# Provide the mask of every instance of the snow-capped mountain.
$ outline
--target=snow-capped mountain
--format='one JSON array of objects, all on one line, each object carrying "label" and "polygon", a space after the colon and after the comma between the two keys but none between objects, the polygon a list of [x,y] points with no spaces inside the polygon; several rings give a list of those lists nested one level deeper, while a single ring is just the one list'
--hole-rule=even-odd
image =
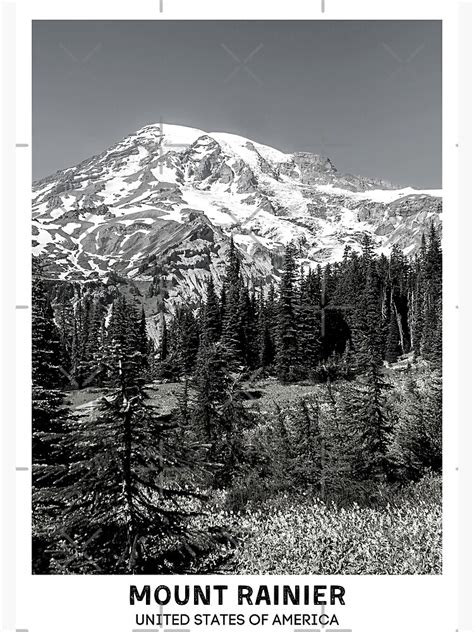
[{"label": "snow-capped mountain", "polygon": [[346,244],[358,250],[364,232],[372,235],[378,250],[388,252],[395,242],[408,254],[415,252],[430,222],[440,223],[441,192],[397,188],[388,183],[339,173],[328,157],[302,152],[289,154],[236,135],[172,125],[148,125],[100,154],[33,184],[33,251],[47,260],[50,273],[62,279],[103,277],[112,270],[136,281],[150,279],[151,268],[157,265],[170,286],[185,292],[201,291],[204,279],[211,273],[220,279],[231,234],[242,253],[245,273],[249,276],[272,278],[278,275],[285,244],[292,241],[299,245],[301,265],[313,265],[341,259]]}]

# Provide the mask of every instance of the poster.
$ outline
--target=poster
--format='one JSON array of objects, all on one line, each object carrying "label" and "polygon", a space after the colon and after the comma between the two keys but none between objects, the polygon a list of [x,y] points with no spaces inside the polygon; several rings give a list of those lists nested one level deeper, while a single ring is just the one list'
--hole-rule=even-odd
[{"label": "poster", "polygon": [[15,614],[7,602],[7,629],[207,630],[221,628],[289,630],[470,630],[471,567],[469,518],[470,448],[466,419],[470,358],[461,358],[460,333],[469,316],[466,288],[468,233],[462,231],[469,144],[460,131],[471,110],[460,89],[466,89],[468,8],[413,4],[393,11],[324,3],[310,11],[278,6],[273,16],[255,7],[167,6],[166,2],[150,7],[108,7],[4,6],[4,24],[17,24],[7,37],[16,45],[17,109],[15,203],[30,210],[17,216],[17,289],[26,299],[17,299],[17,324],[16,545],[3,548],[15,568]]}]

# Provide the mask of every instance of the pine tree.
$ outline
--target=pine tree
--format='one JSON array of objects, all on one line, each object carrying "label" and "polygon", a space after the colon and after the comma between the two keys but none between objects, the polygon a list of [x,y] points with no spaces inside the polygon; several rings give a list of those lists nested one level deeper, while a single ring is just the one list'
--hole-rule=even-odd
[{"label": "pine tree", "polygon": [[166,363],[170,368],[176,377],[191,375],[195,368],[196,361],[200,340],[200,334],[198,322],[191,305],[177,305],[176,313],[170,320],[169,328],[166,328],[167,334],[167,354]]},{"label": "pine tree", "polygon": [[271,281],[268,291],[268,295],[265,304],[265,310],[266,320],[268,327],[272,350],[272,364],[274,363],[276,355],[276,351],[278,335],[278,308],[274,285]]},{"label": "pine tree", "polygon": [[32,305],[32,375],[33,397],[33,457],[35,462],[39,463],[48,459],[47,449],[43,447],[42,437],[56,429],[56,421],[63,397],[60,389],[63,379],[59,362],[61,358],[60,336],[54,321],[54,315],[42,277],[41,264],[33,258]]},{"label": "pine tree", "polygon": [[117,386],[120,380],[119,375],[120,371],[124,372],[129,380],[135,383],[143,383],[148,366],[149,346],[144,309],[139,310],[121,294],[113,301],[110,317],[104,354],[104,364],[107,368],[109,382],[113,385]]},{"label": "pine tree", "polygon": [[221,333],[220,311],[219,302],[215,289],[213,278],[210,276],[206,284],[206,294],[203,318],[203,336],[207,343],[213,343],[219,340]]},{"label": "pine tree", "polygon": [[255,368],[258,360],[257,350],[255,346],[255,340],[257,336],[257,328],[255,308],[255,298],[253,294],[250,298],[248,288],[242,285],[239,298],[239,345],[242,359],[247,367],[251,368]]},{"label": "pine tree", "polygon": [[383,343],[382,324],[380,304],[380,293],[373,260],[366,259],[365,264],[365,283],[359,299],[355,309],[352,333],[352,340],[355,352],[355,360],[360,371],[366,371],[374,364],[381,365],[383,358]]},{"label": "pine tree", "polygon": [[168,356],[168,330],[165,317],[162,314],[161,323],[161,331],[160,346],[159,357],[162,362],[166,360]]},{"label": "pine tree", "polygon": [[365,274],[367,273],[367,269],[372,263],[374,259],[374,250],[373,241],[371,237],[365,232],[362,239],[362,253],[361,258],[362,268]]},{"label": "pine tree", "polygon": [[146,367],[147,362],[148,348],[148,340],[146,320],[145,312],[143,306],[137,316],[137,348],[140,353],[142,357],[141,364],[142,362],[142,367]]},{"label": "pine tree", "polygon": [[440,371],[435,371],[422,378],[421,385],[417,384],[414,379],[410,379],[404,392],[404,399],[401,403],[391,449],[391,457],[398,469],[402,480],[417,480],[429,469],[436,472],[441,470],[442,466],[442,380]]},{"label": "pine tree", "polygon": [[405,324],[407,321],[409,309],[408,300],[408,268],[401,248],[396,244],[392,249],[390,260],[387,266],[388,278],[388,286],[385,291],[386,302],[389,307],[390,318],[395,317],[395,323],[389,323],[388,329],[392,328],[392,336],[395,332],[394,325],[396,325],[398,330],[398,354],[404,354],[406,350],[406,345]]},{"label": "pine tree", "polygon": [[352,467],[354,475],[361,479],[376,477],[380,478],[389,476],[390,470],[389,461],[387,456],[392,424],[388,414],[385,393],[388,387],[382,375],[383,343],[381,309],[381,295],[370,240],[364,240],[364,248],[362,262],[365,273],[365,283],[354,313],[353,341],[357,366],[362,375],[358,382],[347,388],[343,398],[344,416],[349,435],[352,439],[351,451],[352,455]]},{"label": "pine tree", "polygon": [[73,360],[75,353],[75,338],[76,327],[75,312],[75,305],[77,298],[77,290],[75,284],[71,283],[57,290],[57,304],[55,318],[60,338],[61,348],[61,364],[68,374],[72,376],[74,372],[73,365]]},{"label": "pine tree", "polygon": [[107,334],[107,344],[106,361],[108,369],[108,374],[111,384],[117,386],[120,382],[122,373],[126,375],[126,379],[132,382],[139,376],[141,369],[142,357],[137,329],[137,314],[134,308],[129,304],[123,295],[119,295],[113,302]]},{"label": "pine tree", "polygon": [[246,409],[243,403],[243,392],[239,376],[230,379],[225,395],[221,410],[219,423],[220,427],[220,434],[214,449],[216,460],[223,465],[216,471],[215,484],[220,487],[227,487],[231,485],[234,479],[240,475],[247,459],[243,441],[244,431],[252,424],[251,415]]},{"label": "pine tree", "polygon": [[412,346],[415,357],[420,356],[424,327],[424,306],[423,306],[425,291],[424,266],[424,259],[417,255],[415,259],[410,300],[411,312],[411,328]]},{"label": "pine tree", "polygon": [[95,348],[96,340],[90,340],[90,336],[94,334],[92,316],[93,309],[91,296],[87,294],[81,297],[76,314],[77,321],[75,341],[75,361],[73,379],[75,388],[81,388],[87,385],[88,381],[91,377],[92,363],[92,358],[89,357],[90,350]]},{"label": "pine tree", "polygon": [[225,394],[230,382],[230,378],[225,369],[225,361],[216,345],[204,345],[200,347],[194,384],[196,392],[196,402],[193,412],[193,417],[198,436],[202,441],[211,446],[211,458],[215,461],[216,452],[215,447],[220,435],[221,408],[225,398]]},{"label": "pine tree", "polygon": [[271,333],[271,325],[269,324],[268,303],[266,306],[265,302],[263,288],[261,288],[259,293],[258,314],[258,321],[257,325],[258,331],[258,365],[262,368],[266,370],[273,364],[274,358],[274,345]]},{"label": "pine tree", "polygon": [[285,413],[279,405],[275,402],[275,408],[273,432],[269,438],[268,443],[263,448],[268,449],[270,454],[269,458],[273,477],[275,481],[277,489],[293,489],[292,470],[292,465],[294,462],[295,456],[286,422]]},{"label": "pine tree", "polygon": [[285,382],[293,380],[296,376],[297,370],[296,364],[298,356],[297,331],[295,318],[296,314],[296,304],[297,300],[295,287],[296,275],[296,250],[293,244],[289,244],[286,248],[285,253],[284,269],[280,286],[280,293],[278,313],[277,370],[278,374],[281,380]]},{"label": "pine tree", "polygon": [[[89,541],[90,558],[86,560],[69,556],[67,572],[86,573],[164,573],[182,570],[182,566],[192,556],[195,536],[185,528],[189,512],[182,500],[202,497],[190,484],[193,479],[193,460],[189,458],[189,449],[180,451],[178,442],[173,438],[174,426],[172,413],[165,413],[149,403],[140,387],[130,383],[119,362],[119,388],[110,396],[101,400],[91,411],[90,416],[71,421],[63,442],[71,458],[55,488],[56,498],[68,501],[60,519],[61,528],[72,540]],[[58,535],[56,558],[62,550],[67,557],[68,541]]]},{"label": "pine tree", "polygon": [[399,329],[395,313],[395,309],[393,308],[390,313],[390,319],[387,343],[386,354],[385,354],[387,362],[391,363],[395,362],[400,354],[400,350]]},{"label": "pine tree", "polygon": [[242,432],[249,424],[250,415],[244,407],[240,377],[229,373],[225,360],[217,345],[210,345],[200,348],[194,380],[195,397],[190,417],[197,439],[209,447],[208,460],[216,466],[213,483],[216,488],[229,485],[237,474],[244,459]]},{"label": "pine tree", "polygon": [[177,356],[179,362],[180,372],[183,375],[191,375],[195,367],[196,363],[199,345],[199,331],[198,324],[194,315],[192,308],[188,306],[184,306],[179,311],[178,321],[179,325],[178,330],[179,334],[177,344],[179,345],[177,349],[175,340],[175,356]]},{"label": "pine tree", "polygon": [[425,283],[423,331],[421,350],[424,358],[430,361],[439,363],[441,352],[441,343],[440,336],[442,317],[442,258],[440,237],[432,222],[430,232],[424,268]]},{"label": "pine tree", "polygon": [[88,317],[84,327],[87,327],[84,338],[82,358],[80,367],[80,386],[86,386],[100,383],[105,369],[103,364],[105,349],[104,350],[105,340],[104,332],[105,311],[98,300],[88,302]]},{"label": "pine tree", "polygon": [[299,350],[300,354],[299,359],[299,363],[305,376],[312,377],[315,373],[316,368],[322,357],[322,349],[320,335],[320,320],[317,307],[318,298],[318,285],[311,270],[306,277],[302,274],[300,282],[298,302],[296,310],[297,319],[296,317],[298,336]]},{"label": "pine tree", "polygon": [[242,281],[240,273],[240,263],[232,237],[231,239],[224,283],[225,291],[225,301],[223,305],[222,328],[222,345],[224,357],[229,367],[234,368],[238,367],[242,362],[243,358],[242,351],[241,328],[241,309],[240,311]]},{"label": "pine tree", "polygon": [[67,455],[58,445],[58,440],[64,431],[64,425],[67,415],[64,408],[64,396],[60,389],[62,380],[61,367],[58,363],[61,358],[60,336],[54,321],[53,312],[43,278],[43,272],[39,261],[33,258],[32,295],[32,452],[33,514],[32,518],[34,563],[34,572],[45,572],[47,568],[47,560],[44,553],[50,540],[50,534],[57,512],[57,505],[51,498],[48,490],[57,475],[58,467],[67,460]]},{"label": "pine tree", "polygon": [[321,491],[321,482],[323,466],[322,461],[322,435],[320,424],[321,409],[317,398],[311,397],[299,400],[292,427],[294,456],[291,460],[291,472],[295,485],[303,488],[309,486],[314,490]]},{"label": "pine tree", "polygon": [[62,355],[59,331],[55,323],[53,310],[43,279],[43,273],[40,262],[33,257],[32,306],[32,377],[34,385],[53,388],[62,384],[64,380],[59,363]]},{"label": "pine tree", "polygon": [[342,395],[342,415],[350,446],[347,451],[351,465],[351,472],[353,477],[360,480],[375,479],[386,479],[391,473],[389,455],[389,448],[393,426],[387,407],[386,391],[389,387],[382,376],[380,367],[377,363],[373,363],[366,375],[350,386],[347,385]]}]

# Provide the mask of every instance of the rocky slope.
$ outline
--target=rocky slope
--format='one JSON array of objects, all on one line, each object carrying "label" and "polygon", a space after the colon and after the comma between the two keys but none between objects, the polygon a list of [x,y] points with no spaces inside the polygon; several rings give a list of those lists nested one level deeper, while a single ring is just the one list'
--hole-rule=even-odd
[{"label": "rocky slope", "polygon": [[309,153],[287,154],[238,136],[171,125],[150,125],[127,137],[99,155],[33,183],[33,252],[47,260],[50,275],[62,279],[82,279],[103,278],[113,271],[140,284],[150,282],[152,269],[157,267],[171,292],[184,296],[201,293],[205,278],[211,273],[220,281],[231,234],[242,253],[245,275],[257,279],[278,277],[285,244],[292,240],[300,246],[300,264],[314,265],[340,259],[346,244],[358,250],[364,232],[371,234],[379,251],[388,252],[395,242],[408,254],[414,253],[431,221],[440,222],[441,192],[397,188],[387,183],[339,173],[329,158]]}]

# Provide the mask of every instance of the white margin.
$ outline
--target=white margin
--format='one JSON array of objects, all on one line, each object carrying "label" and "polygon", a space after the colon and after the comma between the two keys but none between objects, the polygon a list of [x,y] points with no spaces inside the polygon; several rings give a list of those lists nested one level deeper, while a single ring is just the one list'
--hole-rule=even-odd
[{"label": "white margin", "polygon": [[[1,232],[0,237],[2,248],[0,259],[2,267],[0,277],[2,284],[2,296],[7,299],[3,305],[0,316],[2,320],[2,367],[3,371],[2,426],[2,489],[3,503],[1,536],[2,540],[2,593],[6,597],[2,632],[15,630],[15,620],[11,618],[11,610],[14,603],[15,568],[10,565],[15,552],[14,542],[16,532],[18,541],[17,556],[22,561],[18,569],[18,582],[24,579],[18,605],[21,616],[20,626],[31,625],[32,630],[42,632],[74,630],[82,628],[91,632],[108,629],[118,630],[117,622],[121,625],[127,595],[123,589],[130,583],[130,578],[111,577],[77,578],[52,577],[48,578],[24,577],[23,573],[29,570],[30,546],[30,525],[25,523],[25,513],[18,511],[20,520],[17,534],[12,514],[3,512],[15,507],[14,485],[15,477],[15,439],[13,435],[15,406],[13,400],[15,371],[14,366],[15,356],[13,346],[15,323],[14,301],[15,293],[12,264],[15,259],[13,251],[15,242],[13,220],[24,212],[29,219],[29,208],[18,208],[15,204],[13,188],[12,184],[15,180],[15,142],[31,142],[31,131],[25,114],[31,109],[29,103],[20,103],[18,107],[23,109],[19,129],[29,137],[15,137],[15,104],[8,97],[15,92],[15,80],[14,69],[15,31],[14,24],[5,22],[16,3],[2,0],[3,27],[2,38],[2,78],[9,81],[2,98],[2,207]],[[457,438],[455,442],[448,438],[449,452],[444,471],[445,482],[444,491],[452,492],[454,488],[459,491],[456,518],[444,512],[444,526],[455,521],[457,532],[449,528],[448,538],[445,537],[444,555],[449,551],[448,558],[443,575],[449,570],[448,576],[449,580],[454,580],[451,569],[454,564],[458,572],[459,582],[457,586],[457,604],[453,603],[451,589],[442,601],[437,601],[443,593],[438,590],[439,577],[423,577],[428,592],[432,593],[431,608],[440,612],[440,622],[443,618],[441,611],[449,608],[451,612],[449,629],[445,624],[447,618],[437,627],[416,628],[428,632],[451,632],[457,628],[459,632],[472,631],[472,593],[468,591],[472,585],[472,567],[469,553],[472,549],[472,512],[472,503],[466,502],[467,497],[472,500],[472,495],[466,496],[466,493],[472,494],[472,465],[471,438],[472,408],[470,396],[472,388],[472,365],[469,357],[472,325],[472,304],[471,299],[472,277],[470,265],[472,261],[472,244],[470,227],[472,230],[472,189],[468,190],[472,179],[472,83],[466,87],[465,71],[473,68],[463,57],[470,42],[460,36],[459,41],[459,85],[455,95],[450,93],[448,99],[458,102],[459,131],[455,122],[448,127],[455,128],[455,134],[459,134],[458,160],[454,169],[449,168],[450,186],[457,188],[450,200],[457,199],[457,204],[450,207],[450,212],[459,212],[457,223],[451,224],[451,233],[456,229],[457,235],[452,234],[448,244],[451,249],[456,245],[460,249],[451,256],[459,262],[445,272],[445,299],[444,326],[458,325],[456,333],[449,336],[449,343],[457,348],[448,350],[444,357],[456,358],[458,363],[453,371],[458,379],[456,394],[452,389],[449,394],[450,404],[456,398],[456,405],[444,417],[444,425],[445,435],[452,429]],[[25,28],[30,36],[27,24],[31,25],[31,18],[40,19],[66,19],[83,18],[104,19],[112,16],[116,19],[184,19],[235,19],[239,18],[262,19],[320,19],[319,3],[314,3],[313,7],[297,2],[282,10],[283,3],[276,2],[271,8],[262,2],[257,7],[255,2],[244,2],[230,5],[227,15],[222,14],[222,3],[211,1],[207,3],[211,8],[203,9],[204,0],[199,3],[195,1],[164,0],[164,16],[156,10],[157,0],[139,1],[131,7],[129,2],[116,1],[115,6],[108,2],[99,3],[86,0],[75,6],[49,0],[27,3],[19,0],[18,9],[23,14],[18,30],[25,38]],[[342,576],[330,578],[331,580],[350,585],[354,600],[365,596],[364,609],[371,604],[367,594],[372,588],[372,579],[380,584],[384,583],[389,591],[393,591],[393,613],[386,610],[387,628],[391,629],[393,618],[399,619],[399,628],[410,632],[415,629],[403,616],[403,602],[399,598],[396,578],[380,577],[360,577]],[[21,348],[21,362],[16,376],[20,376],[17,404],[21,413],[17,421],[23,429],[28,420],[24,416],[30,405],[27,394],[24,389],[30,382],[28,370],[29,362],[22,363],[29,355],[29,325],[18,321],[21,316],[17,313],[19,335],[17,339]],[[434,0],[421,8],[422,2],[401,0],[386,7],[386,13],[379,19],[395,19],[406,15],[408,19],[422,19],[440,13],[441,3]],[[324,19],[341,19],[341,15],[335,11],[336,5],[343,6],[347,19],[368,19],[367,12],[359,8],[370,3],[349,3],[342,0],[327,0]],[[450,12],[459,8],[459,33],[468,34],[467,16],[465,12],[470,11],[471,31],[472,38],[472,3],[464,0],[460,4],[446,0],[442,7],[450,6]],[[104,617],[97,611],[93,629],[86,624],[79,626],[76,620],[86,614],[81,606],[81,600],[87,598],[90,608],[101,607],[105,610]],[[39,603],[45,610],[53,606],[63,612],[69,610],[71,617],[67,622],[63,619],[59,627],[57,621],[53,621],[36,610]],[[353,618],[349,613],[343,617],[357,632],[371,632],[373,622],[365,618],[367,626],[360,626],[360,619],[358,611]],[[21,200],[29,199],[30,191],[24,191],[24,185],[26,181],[30,184],[31,180],[26,174],[30,174],[30,167],[17,174]],[[29,495],[30,491],[21,481],[21,504],[30,506]],[[24,302],[29,290],[25,292],[25,281],[30,277],[28,272],[17,288],[22,296],[18,301]],[[31,86],[25,86],[24,82],[29,80],[29,75],[21,73],[19,81],[22,85],[19,94],[23,92],[30,93]],[[407,576],[404,580],[405,590],[416,590],[414,578]],[[96,589],[103,590],[104,586],[110,594],[101,600],[94,593]],[[58,591],[56,600],[49,604],[43,600],[52,591]],[[19,444],[30,445],[30,437],[24,437],[24,432],[19,432]],[[459,468],[457,483],[449,470],[457,464]],[[179,583],[187,578],[174,577],[166,579],[170,583]],[[266,576],[264,580],[269,584],[284,578]],[[290,578],[295,582],[313,580],[309,577],[301,578],[294,576]],[[453,134],[444,134],[444,143],[453,141]],[[445,507],[453,508],[452,498],[445,498]],[[259,578],[244,577],[244,583],[251,583]],[[17,261],[24,261],[25,252],[19,252]],[[455,266],[458,275],[464,276],[455,280],[452,275]],[[452,297],[456,297],[458,308],[447,300]],[[451,177],[456,171],[459,180],[455,184]],[[66,595],[76,592],[79,601]],[[446,283],[452,284],[454,288],[453,293],[446,287]],[[445,156],[454,157],[455,152],[448,150]],[[376,8],[373,13],[374,19],[379,17],[379,12]],[[447,69],[453,74],[456,70],[453,65]],[[205,581],[210,583],[215,579],[210,575]],[[452,387],[456,382],[451,378],[447,380]],[[428,605],[423,597],[420,604],[424,607]],[[446,181],[448,169],[443,169],[443,175]],[[27,268],[30,269],[28,249],[25,254],[28,258]],[[25,608],[32,605],[33,609],[29,614]],[[226,583],[231,584],[232,579],[226,575]],[[147,578],[142,577],[139,583],[147,583]],[[461,368],[461,351],[465,352]],[[117,618],[112,618],[117,605]],[[452,543],[451,538],[457,535],[457,541]],[[156,583],[158,578],[154,577],[148,579]],[[25,156],[30,157],[30,150],[26,150]],[[466,93],[470,88],[471,92],[466,100]],[[65,605],[61,603],[61,599],[68,601]],[[383,608],[387,604],[381,603],[379,607]],[[50,626],[44,625],[47,618]],[[455,549],[457,553],[455,560],[453,554]],[[72,612],[69,606],[75,607]],[[38,596],[34,594],[38,588]],[[20,269],[17,273],[24,274]],[[24,619],[27,615],[28,623]]]},{"label": "white margin", "polygon": [[2,392],[1,413],[2,459],[1,484],[2,494],[1,549],[2,553],[1,570],[3,606],[2,619],[3,630],[15,630],[16,538],[16,519],[15,446],[16,442],[15,425],[15,366],[16,362],[15,341],[16,324],[15,311],[15,278],[13,269],[15,258],[15,218],[16,208],[15,191],[16,169],[15,157],[16,99],[16,43],[15,39],[16,21],[16,6],[14,2],[2,0],[1,5],[1,77],[2,81],[1,122],[2,137],[1,142],[1,211],[0,226],[1,254],[1,293],[2,297],[1,320],[1,336]]}]

